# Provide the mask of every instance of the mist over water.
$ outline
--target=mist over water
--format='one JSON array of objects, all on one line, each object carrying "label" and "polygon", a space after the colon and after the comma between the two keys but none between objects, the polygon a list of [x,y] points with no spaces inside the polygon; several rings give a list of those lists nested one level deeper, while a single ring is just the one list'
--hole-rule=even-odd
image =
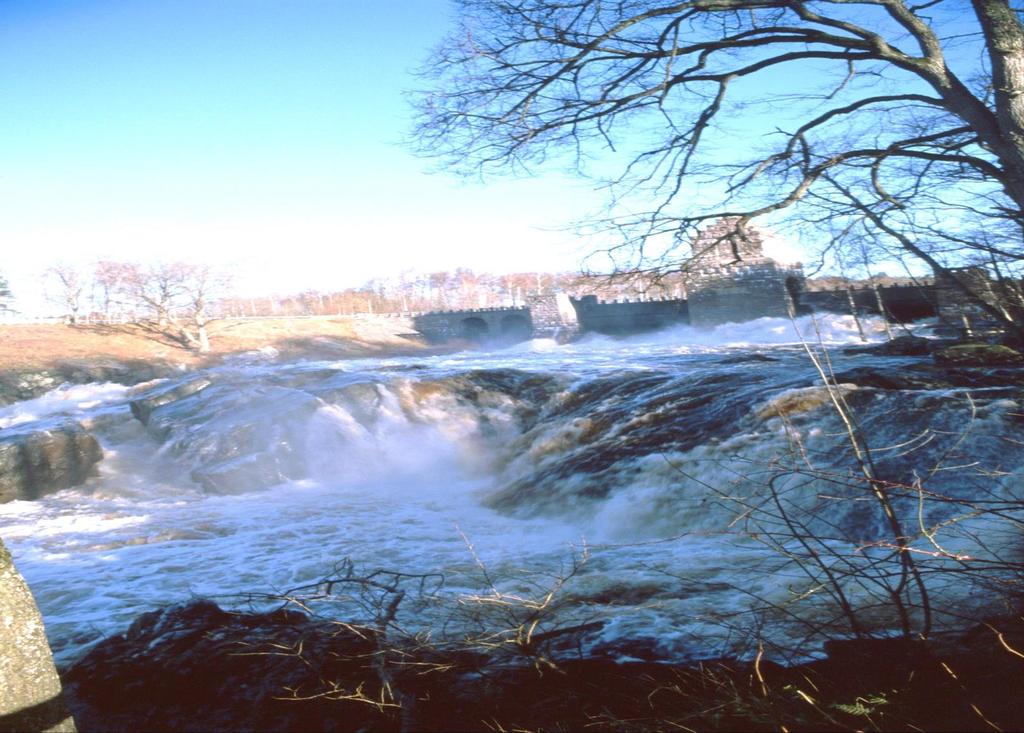
[{"label": "mist over water", "polygon": [[[97,476],[84,485],[35,500],[0,505],[0,533],[37,598],[58,660],[67,662],[104,635],[121,632],[141,612],[200,595],[245,608],[237,594],[281,592],[320,580],[346,557],[360,568],[443,574],[444,584],[429,602],[408,604],[403,624],[458,633],[452,611],[466,595],[501,592],[533,598],[572,570],[551,624],[603,622],[588,650],[622,658],[643,649],[658,659],[687,659],[753,652],[757,626],[777,659],[821,648],[812,628],[837,614],[831,600],[788,560],[779,508],[843,557],[877,558],[889,553],[885,520],[859,488],[844,429],[789,321],[764,319],[704,333],[685,327],[627,340],[593,336],[568,346],[537,340],[502,350],[441,356],[277,364],[253,354],[205,372],[212,385],[153,416],[148,427],[132,416],[128,403],[139,391],[108,384],[69,387],[0,410],[0,426],[25,425],[70,414],[92,430],[106,451]],[[847,386],[842,392],[870,438],[880,471],[893,482],[925,481],[929,491],[967,501],[1019,502],[1024,486],[1022,446],[1004,438],[1021,412],[1021,390],[926,388],[910,390]],[[942,535],[943,552],[1004,557],[1020,552],[1019,542],[1001,525],[984,527],[985,547],[979,547],[976,525],[964,520]],[[289,466],[289,480],[263,486],[243,470],[211,485],[209,465],[235,465],[254,456]],[[967,513],[961,504],[894,498],[898,509],[930,527]],[[799,322],[802,332],[835,347],[861,341],[850,318]],[[959,589],[936,582],[936,593],[961,611],[983,600],[966,582]],[[841,355],[836,347],[831,355],[837,372],[879,363],[875,357]],[[873,632],[893,631],[892,615],[878,609],[861,619]],[[919,360],[888,358],[884,368],[898,370]]]}]

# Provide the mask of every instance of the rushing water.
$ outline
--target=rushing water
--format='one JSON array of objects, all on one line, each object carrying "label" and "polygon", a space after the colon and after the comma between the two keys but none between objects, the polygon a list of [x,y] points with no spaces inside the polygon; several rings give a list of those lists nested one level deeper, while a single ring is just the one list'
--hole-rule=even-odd
[{"label": "rushing water", "polygon": [[[402,607],[405,628],[454,635],[479,627],[512,626],[557,587],[537,630],[597,621],[602,628],[585,639],[589,652],[677,659],[751,653],[760,638],[778,659],[819,651],[822,631],[844,633],[843,601],[854,606],[862,629],[885,634],[898,629],[898,615],[880,599],[898,581],[892,527],[858,470],[844,427],[789,322],[765,320],[704,333],[685,328],[624,340],[594,337],[567,346],[539,340],[502,350],[442,356],[276,364],[251,354],[205,373],[211,386],[151,415],[147,427],[128,409],[141,390],[110,384],[72,386],[0,410],[0,429],[64,414],[78,418],[97,436],[106,452],[97,476],[78,488],[0,506],[0,532],[37,597],[58,660],[68,661],[103,635],[120,632],[141,612],[196,596],[212,596],[227,606],[244,606],[241,593],[278,593],[317,582],[348,558],[362,574],[376,569],[431,575],[421,598],[411,593]],[[868,385],[839,388],[867,439],[878,474],[892,484],[891,502],[922,565],[937,625],[952,622],[942,609],[969,616],[997,606],[1008,565],[1020,560],[1020,508],[1024,485],[1020,388],[879,388]],[[899,374],[923,360],[843,354],[833,347],[830,366],[839,376],[872,364]],[[814,337],[836,346],[858,340],[849,320],[832,316]],[[911,624],[923,624],[922,597],[914,588],[903,591]],[[265,485],[270,463],[296,478]],[[341,598],[335,611],[356,617],[361,606]]]}]

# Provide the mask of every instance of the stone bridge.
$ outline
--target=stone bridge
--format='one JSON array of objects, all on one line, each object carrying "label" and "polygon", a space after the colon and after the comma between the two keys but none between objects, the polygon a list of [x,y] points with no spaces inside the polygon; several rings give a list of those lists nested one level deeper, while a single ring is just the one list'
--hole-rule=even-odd
[{"label": "stone bridge", "polygon": [[480,343],[511,343],[532,338],[558,338],[574,334],[579,331],[576,312],[567,294],[530,296],[522,306],[441,311],[424,313],[413,316],[413,326],[430,342],[437,343],[458,339]]},{"label": "stone bridge", "polygon": [[485,308],[465,310],[431,312],[413,316],[414,326],[428,341],[438,343],[457,339],[475,342],[515,342],[533,338],[534,326],[530,307],[525,306],[517,307]]}]

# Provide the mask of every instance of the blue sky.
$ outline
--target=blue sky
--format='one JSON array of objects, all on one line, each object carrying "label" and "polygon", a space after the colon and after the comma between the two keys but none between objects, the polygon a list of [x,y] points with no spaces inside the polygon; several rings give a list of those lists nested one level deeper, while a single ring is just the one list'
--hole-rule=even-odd
[{"label": "blue sky", "polygon": [[87,264],[99,258],[201,260],[231,266],[242,291],[278,292],[347,286],[409,268],[424,270],[466,266],[483,271],[573,268],[583,243],[557,228],[598,208],[601,198],[584,183],[555,173],[528,179],[490,181],[486,186],[428,172],[429,165],[400,145],[412,127],[411,111],[403,95],[417,84],[411,74],[450,25],[448,0],[68,0],[0,1],[0,271],[8,277],[22,307],[37,298],[40,271],[59,260]]},{"label": "blue sky", "polygon": [[[570,224],[600,211],[607,195],[582,179],[547,167],[539,176],[466,182],[444,173],[429,174],[430,162],[415,157],[403,144],[415,122],[405,95],[419,83],[412,73],[451,27],[453,8],[447,0],[0,0],[0,272],[10,280],[21,310],[34,310],[41,301],[40,274],[50,265],[66,261],[87,267],[98,259],[195,261],[230,267],[241,294],[293,293],[306,288],[332,290],[410,269],[425,271],[464,267],[495,272],[575,269],[594,244],[572,234]],[[738,117],[726,142],[759,132],[762,112],[779,125],[787,110],[782,96],[756,115]],[[777,240],[772,254],[784,260],[801,259],[800,250]],[[784,73],[774,82],[791,92],[791,78]]]}]

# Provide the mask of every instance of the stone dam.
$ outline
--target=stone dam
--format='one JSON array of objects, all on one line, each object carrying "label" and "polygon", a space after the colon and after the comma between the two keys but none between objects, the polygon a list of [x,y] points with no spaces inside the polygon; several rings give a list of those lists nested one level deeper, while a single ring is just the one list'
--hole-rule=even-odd
[{"label": "stone dam", "polygon": [[785,317],[823,312],[881,315],[897,324],[935,316],[951,329],[970,330],[972,324],[985,322],[985,314],[971,303],[951,279],[957,278],[975,285],[988,278],[980,268],[959,268],[920,285],[888,285],[817,290],[808,290],[801,264],[782,264],[764,255],[762,237],[753,228],[738,236],[733,223],[725,219],[706,229],[693,243],[691,260],[682,272],[686,297],[603,301],[592,295],[573,296],[563,293],[528,297],[521,306],[432,312],[413,315],[413,327],[430,342],[438,343],[456,339],[479,343],[520,341],[532,338],[553,338],[564,340],[589,332],[613,335],[635,334],[681,324],[707,329],[729,322],[743,322],[765,317]]}]

